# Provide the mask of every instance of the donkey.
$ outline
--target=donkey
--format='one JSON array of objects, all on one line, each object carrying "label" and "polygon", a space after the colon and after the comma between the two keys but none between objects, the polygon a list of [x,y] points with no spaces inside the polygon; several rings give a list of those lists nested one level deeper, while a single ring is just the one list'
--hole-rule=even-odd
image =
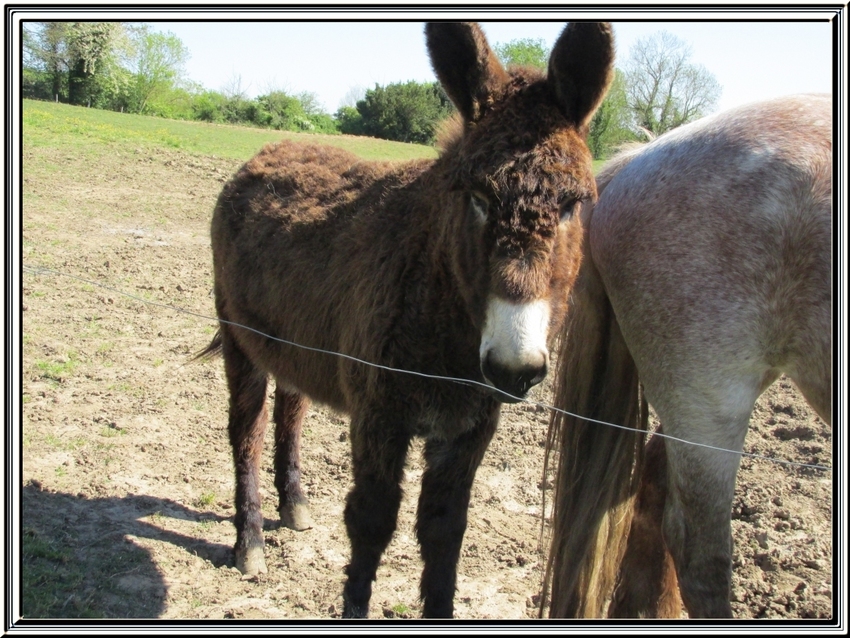
[{"label": "donkey", "polygon": [[[789,376],[824,422],[832,423],[831,362],[832,105],[829,95],[799,95],[748,105],[695,122],[612,160],[598,176],[599,202],[584,210],[586,258],[574,288],[569,320],[565,322],[556,383],[556,407],[577,414],[646,431],[648,402],[655,408],[666,434],[682,440],[653,438],[644,451],[644,436],[559,413],[550,423],[550,447],[560,440],[553,537],[548,568],[552,617],[600,616],[616,584],[608,614],[618,617],[679,616],[682,601],[691,617],[731,617],[731,510],[736,477],[749,420],[756,398],[783,373]],[[626,545],[635,500],[638,506]]]},{"label": "donkey", "polygon": [[[521,68],[505,71],[475,23],[432,23],[424,29],[433,69],[460,116],[438,160],[406,163],[366,162],[343,150],[284,142],[265,147],[225,185],[214,210],[211,233],[219,331],[205,353],[222,352],[230,395],[228,429],[236,470],[235,565],[246,575],[266,571],[257,471],[266,424],[266,378],[274,376],[275,472],[281,522],[299,531],[312,525],[300,481],[299,445],[302,419],[311,400],[350,414],[353,483],[343,514],[352,552],[343,592],[343,617],[366,617],[378,562],[394,531],[402,493],[400,483],[411,437],[423,437],[425,465],[417,511],[416,533],[424,563],[420,589],[425,617],[451,617],[459,557],[473,478],[497,426],[501,402],[520,400],[548,374],[548,338],[560,328],[581,257],[581,205],[596,198],[590,154],[585,142],[588,126],[612,79],[613,35],[608,23],[569,24],[554,45],[547,73]],[[458,384],[426,375],[468,380]]]}]

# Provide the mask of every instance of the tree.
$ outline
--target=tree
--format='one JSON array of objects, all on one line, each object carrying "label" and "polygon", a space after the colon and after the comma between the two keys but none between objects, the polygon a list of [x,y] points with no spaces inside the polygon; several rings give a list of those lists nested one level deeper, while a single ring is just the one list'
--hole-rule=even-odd
[{"label": "tree", "polygon": [[347,107],[356,108],[357,102],[365,98],[366,92],[366,88],[358,84],[350,87],[340,102],[339,107]]},{"label": "tree", "polygon": [[543,39],[524,38],[512,40],[507,43],[494,45],[494,51],[504,66],[512,65],[519,66],[530,66],[546,71],[550,52]]},{"label": "tree", "polygon": [[113,45],[116,39],[123,31],[123,26],[119,23],[100,22],[102,23],[76,22],[69,24],[65,33],[65,38],[69,55],[68,99],[71,104],[92,106],[92,101],[98,98],[102,86],[98,81],[105,75],[104,71],[107,67],[113,54]]},{"label": "tree", "polygon": [[152,31],[147,24],[133,28],[132,37],[132,51],[128,65],[132,74],[131,99],[130,109],[137,113],[146,113],[152,103],[165,101],[178,88],[183,77],[185,63],[189,57],[189,51],[178,37],[170,32],[164,33]]},{"label": "tree", "polygon": [[304,111],[308,115],[315,115],[324,112],[324,108],[319,99],[318,94],[314,92],[304,91],[295,96],[300,103]]},{"label": "tree", "polygon": [[[356,108],[360,116],[359,124],[362,134],[380,138],[411,143],[430,144],[434,143],[438,124],[455,110],[453,106],[437,83],[410,82],[391,84],[384,87],[376,85],[374,89],[368,90],[364,99],[359,101]],[[352,132],[341,126],[342,133]]]},{"label": "tree", "polygon": [[23,26],[24,72],[24,96],[58,101],[60,97],[67,98],[67,91],[69,60],[66,38],[67,30],[70,23],[58,22],[42,22],[30,23],[24,22]]},{"label": "tree", "polygon": [[124,28],[121,23],[89,22],[38,22],[24,24],[24,93],[29,97],[67,101],[78,105],[97,106],[109,101],[121,78],[119,59],[124,41]]},{"label": "tree", "polygon": [[663,31],[650,37],[638,40],[631,50],[629,59],[625,67],[626,95],[637,126],[645,129],[655,136],[708,114],[716,105],[722,90],[715,77],[704,67],[690,63],[691,50],[687,44],[668,32]]},{"label": "tree", "polygon": [[342,105],[333,116],[336,121],[340,132],[344,134],[355,135],[365,135],[362,117],[355,106]]},{"label": "tree", "polygon": [[590,125],[587,141],[589,147],[594,158],[605,158],[619,146],[626,142],[638,139],[633,129],[633,120],[627,97],[624,73],[616,68],[614,78],[607,94],[593,118]]}]

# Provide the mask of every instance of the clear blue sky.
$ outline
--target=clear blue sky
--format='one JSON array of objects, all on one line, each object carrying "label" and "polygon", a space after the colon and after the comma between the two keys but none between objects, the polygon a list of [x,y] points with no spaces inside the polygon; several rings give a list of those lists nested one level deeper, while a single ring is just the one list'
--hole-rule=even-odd
[{"label": "clear blue sky", "polygon": [[[369,88],[407,80],[430,81],[434,79],[425,47],[422,21],[352,22],[239,21],[252,16],[234,12],[226,22],[154,22],[154,28],[176,34],[192,54],[186,66],[187,77],[210,89],[219,90],[238,79],[251,98],[275,88],[297,93],[305,91],[316,93],[327,111],[333,113],[353,87]],[[832,30],[829,22],[779,22],[763,19],[753,22],[706,21],[642,22],[617,21],[612,14],[619,62],[624,63],[635,40],[666,29],[692,46],[692,62],[706,66],[724,88],[718,107],[723,110],[742,103],[798,92],[832,92]],[[565,22],[481,22],[492,45],[520,38],[541,38],[551,47]],[[278,21],[290,14],[276,14]],[[360,21],[371,15],[360,14]]]}]

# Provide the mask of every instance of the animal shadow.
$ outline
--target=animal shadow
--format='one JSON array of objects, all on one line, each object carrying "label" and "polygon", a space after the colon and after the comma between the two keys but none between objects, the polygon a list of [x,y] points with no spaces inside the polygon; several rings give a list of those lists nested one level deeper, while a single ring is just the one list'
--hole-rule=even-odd
[{"label": "animal shadow", "polygon": [[163,529],[143,518],[153,515],[199,522],[219,522],[228,518],[209,512],[199,512],[171,500],[142,495],[129,495],[124,497],[90,498],[45,489],[36,481],[30,481],[21,490],[21,519],[18,526],[22,550],[20,563],[21,615],[24,619],[48,618],[157,618],[164,612],[168,585],[150,550],[140,544],[138,539],[154,539],[180,547],[217,567],[233,566],[232,546],[207,541]]}]

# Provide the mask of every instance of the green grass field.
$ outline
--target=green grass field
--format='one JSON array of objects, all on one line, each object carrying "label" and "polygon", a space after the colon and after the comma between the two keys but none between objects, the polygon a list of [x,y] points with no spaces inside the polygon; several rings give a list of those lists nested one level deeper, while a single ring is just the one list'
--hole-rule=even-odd
[{"label": "green grass field", "polygon": [[[285,139],[332,145],[348,150],[367,160],[385,160],[396,161],[437,157],[437,151],[432,147],[356,136],[297,133],[238,126],[172,120],[24,99],[23,118],[24,146],[32,145],[93,150],[93,143],[115,143],[178,149],[196,154],[246,160],[253,156],[264,144]],[[593,171],[598,171],[604,161],[594,160]]]},{"label": "green grass field", "polygon": [[23,100],[23,126],[24,148],[30,145],[53,147],[90,148],[95,143],[110,143],[178,149],[196,154],[246,160],[252,157],[265,143],[288,139],[337,146],[348,150],[367,160],[404,160],[436,157],[437,151],[431,147],[355,136],[296,133],[237,126],[171,120],[32,100]]}]

